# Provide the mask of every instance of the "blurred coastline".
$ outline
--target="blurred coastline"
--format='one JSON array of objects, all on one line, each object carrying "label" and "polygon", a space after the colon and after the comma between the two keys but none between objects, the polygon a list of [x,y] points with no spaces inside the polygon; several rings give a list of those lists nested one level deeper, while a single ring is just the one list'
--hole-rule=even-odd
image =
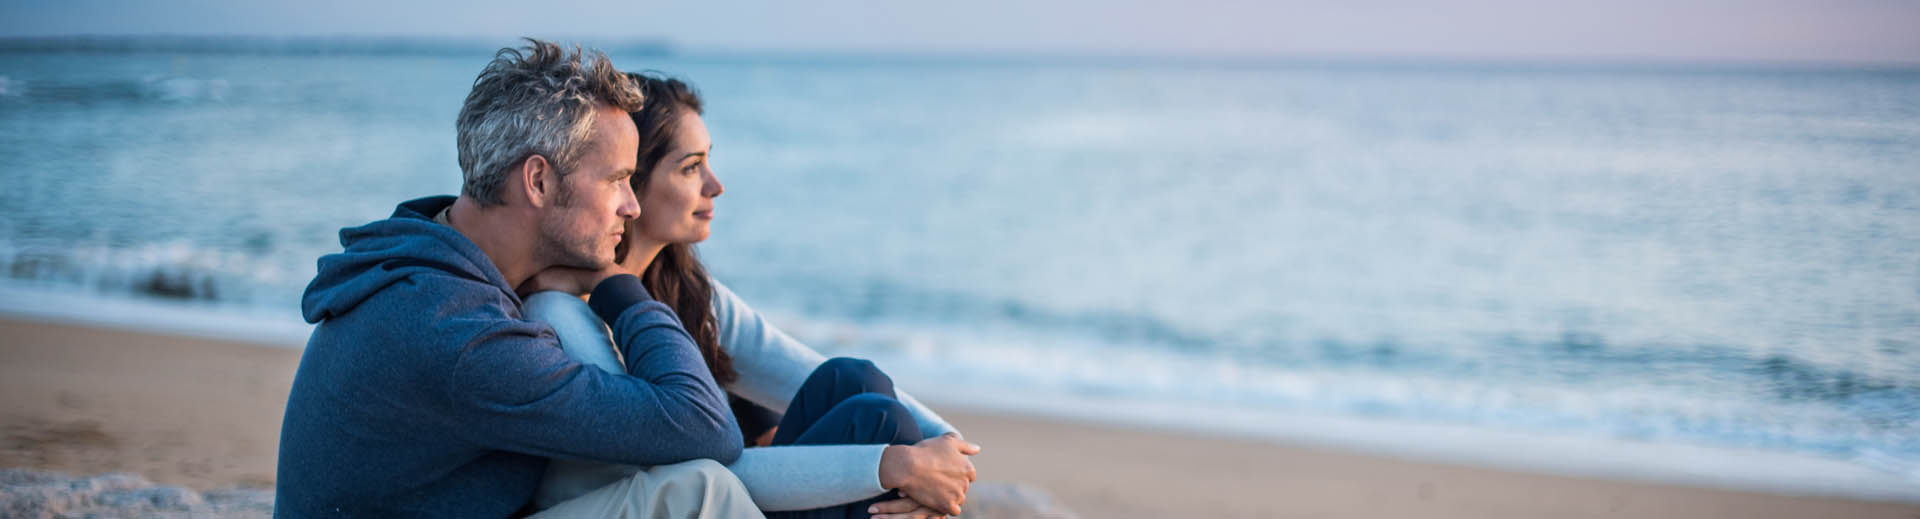
[{"label": "blurred coastline", "polygon": [[[1920,502],[1920,196],[1920,68],[1898,66],[1435,63],[1348,61],[1014,60],[687,54],[658,41],[606,46],[623,69],[657,69],[689,78],[708,96],[718,172],[729,188],[704,255],[718,277],[825,353],[870,356],[927,396],[964,407],[1537,471],[1776,492]],[[100,38],[0,41],[0,152],[17,186],[0,194],[0,312],[19,318],[298,346],[297,298],[317,256],[337,249],[336,230],[386,216],[397,201],[457,189],[451,119],[473,75],[501,41]]]}]

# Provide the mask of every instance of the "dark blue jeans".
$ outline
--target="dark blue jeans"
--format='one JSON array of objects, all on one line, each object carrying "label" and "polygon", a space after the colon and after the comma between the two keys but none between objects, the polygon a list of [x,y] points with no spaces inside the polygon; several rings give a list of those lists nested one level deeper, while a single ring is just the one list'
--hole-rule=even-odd
[{"label": "dark blue jeans", "polygon": [[[832,358],[817,368],[798,391],[779,422],[770,445],[894,444],[911,445],[922,440],[921,432],[909,411],[896,399],[891,379],[869,361],[849,358]],[[767,513],[769,519],[868,519],[867,507],[875,503],[898,498],[897,493],[890,491],[878,497],[844,505],[819,509]]]}]

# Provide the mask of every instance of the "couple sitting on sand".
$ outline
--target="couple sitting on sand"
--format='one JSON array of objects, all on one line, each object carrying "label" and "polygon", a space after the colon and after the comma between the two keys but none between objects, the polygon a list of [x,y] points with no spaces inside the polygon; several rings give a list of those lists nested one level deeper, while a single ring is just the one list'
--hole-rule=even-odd
[{"label": "couple sitting on sand", "polygon": [[901,391],[868,361],[823,356],[779,331],[702,268],[692,245],[707,238],[714,200],[723,190],[708,162],[710,144],[697,94],[681,80],[615,71],[605,56],[532,39],[528,49],[503,49],[476,79],[456,122],[462,193],[403,202],[389,218],[340,231],[344,252],[323,256],[303,299],[303,314],[314,327],[287,403],[279,452],[277,518],[338,517],[854,517],[922,518],[958,514],[975,472],[968,457],[979,452],[940,417]]}]

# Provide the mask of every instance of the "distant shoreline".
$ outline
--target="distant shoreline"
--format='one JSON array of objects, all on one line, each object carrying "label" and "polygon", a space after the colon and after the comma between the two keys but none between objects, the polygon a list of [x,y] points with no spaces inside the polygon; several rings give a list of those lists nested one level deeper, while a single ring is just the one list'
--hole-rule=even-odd
[{"label": "distant shoreline", "polygon": [[[457,56],[467,55],[488,56],[504,46],[515,45],[519,40],[512,38],[443,38],[396,36],[286,36],[194,35],[73,35],[69,36],[0,37],[0,53],[64,53],[131,54],[154,53],[242,55],[356,55],[360,56],[401,55]],[[673,46],[665,40],[645,39],[628,39],[605,42],[597,48],[630,56],[665,56],[673,54]]]}]

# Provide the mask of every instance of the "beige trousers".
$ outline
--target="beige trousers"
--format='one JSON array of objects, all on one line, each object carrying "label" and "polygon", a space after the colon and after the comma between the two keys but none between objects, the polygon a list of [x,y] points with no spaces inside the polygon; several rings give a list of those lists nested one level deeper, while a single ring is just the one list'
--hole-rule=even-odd
[{"label": "beige trousers", "polygon": [[[531,519],[764,519],[739,480],[726,468],[713,460],[698,459],[677,464],[657,466],[633,472],[595,489],[578,489],[582,494],[560,502],[534,515]],[[544,493],[559,489],[542,489]]]}]

